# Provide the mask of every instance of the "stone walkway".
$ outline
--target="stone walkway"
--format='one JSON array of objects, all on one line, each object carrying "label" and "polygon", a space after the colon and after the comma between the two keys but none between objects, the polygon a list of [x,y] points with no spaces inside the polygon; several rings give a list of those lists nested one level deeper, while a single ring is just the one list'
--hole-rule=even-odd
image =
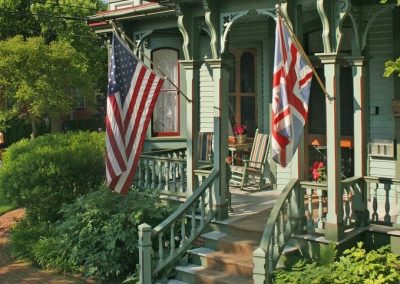
[{"label": "stone walkway", "polygon": [[18,209],[4,214],[0,216],[0,284],[62,284],[95,283],[91,281],[92,282],[77,279],[77,278],[61,275],[53,271],[46,270],[42,270],[39,268],[28,263],[20,261],[13,261],[10,257],[8,251],[8,245],[9,241],[8,236],[10,226],[14,223],[16,219],[22,218],[24,215],[24,209]]}]

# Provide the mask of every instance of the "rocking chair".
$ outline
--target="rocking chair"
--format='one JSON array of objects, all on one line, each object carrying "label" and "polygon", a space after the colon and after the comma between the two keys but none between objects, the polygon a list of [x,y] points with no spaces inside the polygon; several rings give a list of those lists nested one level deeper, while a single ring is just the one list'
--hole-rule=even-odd
[{"label": "rocking chair", "polygon": [[213,137],[213,132],[200,132],[198,138],[198,158],[199,166],[209,165],[212,164],[212,157],[213,153],[212,149]]},{"label": "rocking chair", "polygon": [[254,140],[250,154],[249,160],[242,160],[242,166],[237,166],[235,165],[231,166],[232,175],[231,180],[231,184],[239,185],[242,191],[248,184],[249,176],[258,177],[259,179],[259,191],[266,187],[264,175],[264,171],[267,160],[267,158],[270,148],[270,138],[268,134],[264,134],[258,133],[258,129],[255,134]]}]

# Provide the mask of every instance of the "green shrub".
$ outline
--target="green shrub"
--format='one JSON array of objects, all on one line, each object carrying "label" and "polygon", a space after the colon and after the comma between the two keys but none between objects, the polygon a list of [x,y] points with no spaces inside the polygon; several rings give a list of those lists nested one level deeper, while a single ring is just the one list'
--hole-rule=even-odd
[{"label": "green shrub", "polygon": [[370,284],[389,283],[399,283],[400,277],[400,256],[390,253],[390,246],[385,246],[379,249],[368,252],[363,248],[362,242],[359,242],[356,247],[344,251],[342,256],[336,261],[321,262],[320,260],[315,262],[309,263],[302,261],[297,262],[289,271],[279,270],[275,271],[275,283],[305,283],[309,284],[313,283],[317,284],[324,283],[347,283],[351,284],[362,283]]},{"label": "green shrub", "polygon": [[26,208],[27,217],[36,221],[56,221],[59,217],[58,213],[63,203],[70,203],[78,196],[98,189],[98,186],[105,180],[104,153],[104,134],[96,133],[81,132],[51,135],[45,135],[32,140],[24,139],[10,146],[3,156],[3,165],[0,169],[0,190],[18,205]]},{"label": "green shrub", "polygon": [[54,229],[53,231],[48,223],[33,223],[26,218],[24,218],[19,221],[12,227],[10,232],[11,250],[11,254],[18,259],[33,260],[34,258],[33,248],[36,244],[41,238],[50,236],[54,234]]},{"label": "green shrub", "polygon": [[35,261],[45,267],[55,268],[61,270],[73,270],[79,268],[84,275],[101,279],[106,279],[126,276],[133,273],[138,261],[138,225],[145,222],[152,226],[156,226],[177,208],[177,204],[160,200],[157,192],[140,192],[133,190],[124,196],[111,192],[107,189],[102,189],[79,198],[73,203],[62,208],[64,218],[56,224],[56,237],[41,239],[34,248]]}]

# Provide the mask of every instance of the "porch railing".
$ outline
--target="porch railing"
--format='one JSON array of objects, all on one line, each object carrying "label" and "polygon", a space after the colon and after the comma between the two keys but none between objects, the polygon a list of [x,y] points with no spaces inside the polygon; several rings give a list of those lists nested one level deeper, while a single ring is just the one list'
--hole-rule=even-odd
[{"label": "porch railing", "polygon": [[400,179],[383,178],[367,176],[363,178],[367,185],[367,194],[369,202],[368,207],[370,214],[370,222],[372,223],[385,225],[390,226],[395,225],[400,227]]},{"label": "porch railing", "polygon": [[137,172],[135,176],[134,185],[139,188],[155,189],[159,190],[168,195],[175,195],[181,197],[185,197],[187,176],[186,169],[187,165],[186,154],[186,148],[177,148],[175,149],[161,150],[143,153],[140,158]]},{"label": "porch railing", "polygon": [[[294,232],[325,235],[326,215],[328,211],[328,197],[327,184],[303,181],[291,180],[283,191],[275,204],[266,224],[260,246],[254,251],[253,258],[254,265],[253,272],[254,283],[272,283],[272,276],[281,254]],[[400,227],[400,180],[396,179],[365,176],[347,178],[341,182],[341,197],[339,201],[339,213],[343,218],[343,224],[342,228],[344,232],[349,229],[365,226],[369,224],[377,224]]]},{"label": "porch railing", "polygon": [[[168,269],[172,268],[192,246],[194,241],[203,231],[215,216],[216,212],[213,205],[213,183],[219,172],[214,169],[210,174],[186,201],[173,214],[160,224],[153,229],[148,224],[143,224],[139,226],[139,269],[140,283],[146,284],[155,283],[155,279],[162,279],[166,281]],[[187,217],[191,217],[189,222]]]},{"label": "porch railing", "polygon": [[305,226],[305,230],[309,233],[322,232],[325,226],[325,216],[327,209],[326,199],[327,195],[327,183],[318,183],[312,182],[304,181],[300,183],[300,189],[304,197],[304,216],[303,220],[306,219]]},{"label": "porch railing", "polygon": [[[396,179],[365,176],[366,177],[353,177],[342,180],[341,194],[342,198],[339,205],[343,219],[343,230],[346,230],[371,224],[377,224],[389,226],[400,225],[400,180]],[[304,205],[305,209],[305,217],[306,221],[305,230],[308,233],[318,233],[325,234],[325,227],[326,221],[325,217],[328,212],[327,186],[325,184],[309,182],[301,182],[300,186],[304,193],[305,199]]]},{"label": "porch railing", "polygon": [[253,277],[254,283],[271,283],[273,272],[275,269],[281,254],[288,242],[292,234],[300,226],[301,228],[303,221],[302,207],[298,205],[303,203],[301,194],[298,194],[298,180],[293,178],[287,185],[279,197],[272,210],[267,222],[259,248],[256,249],[253,254],[253,261],[254,265],[253,270]]}]

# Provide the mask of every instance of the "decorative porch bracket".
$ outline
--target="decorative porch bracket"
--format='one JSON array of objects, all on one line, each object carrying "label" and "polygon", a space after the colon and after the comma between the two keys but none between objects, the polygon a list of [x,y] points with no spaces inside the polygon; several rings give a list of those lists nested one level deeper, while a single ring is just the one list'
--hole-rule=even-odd
[{"label": "decorative porch bracket", "polygon": [[183,41],[182,48],[185,60],[191,60],[192,58],[190,52],[190,36],[189,32],[190,28],[189,25],[190,15],[190,11],[188,7],[184,4],[176,3],[175,6],[176,12],[178,19],[177,24],[183,38]]},{"label": "decorative porch bracket", "polygon": [[342,29],[342,25],[349,12],[351,8],[351,4],[350,0],[317,0],[317,10],[320,16],[323,30],[322,35],[322,40],[324,48],[324,53],[330,53],[339,52],[342,42],[343,36]]},{"label": "decorative porch bracket", "polygon": [[222,54],[226,51],[226,47],[228,38],[228,35],[233,24],[236,21],[240,18],[245,16],[260,15],[264,15],[272,17],[274,20],[276,17],[275,12],[275,8],[272,8],[268,9],[254,9],[246,11],[242,11],[231,13],[224,13],[220,15],[220,32],[221,38],[220,42],[221,48],[221,54]]},{"label": "decorative porch bracket", "polygon": [[134,51],[137,55],[140,50],[143,44],[145,48],[148,48],[149,42],[149,41],[148,37],[152,34],[154,30],[148,30],[150,31],[146,31],[134,33],[135,43],[136,41],[136,47]]},{"label": "decorative porch bracket", "polygon": [[218,47],[219,43],[218,40],[217,27],[216,29],[218,19],[217,14],[218,16],[218,8],[216,3],[217,1],[206,0],[202,0],[203,5],[205,13],[204,17],[206,25],[207,25],[210,37],[210,45],[212,56],[213,59],[217,59],[219,57],[218,52]]}]

